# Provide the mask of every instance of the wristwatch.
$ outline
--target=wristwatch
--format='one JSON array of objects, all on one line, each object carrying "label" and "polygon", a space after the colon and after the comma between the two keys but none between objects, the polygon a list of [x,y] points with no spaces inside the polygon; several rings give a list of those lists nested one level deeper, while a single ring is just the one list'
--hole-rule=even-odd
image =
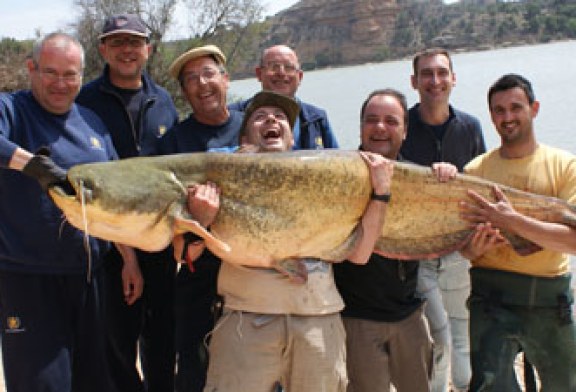
[{"label": "wristwatch", "polygon": [[370,197],[372,201],[373,200],[380,201],[385,203],[389,203],[391,198],[391,194],[390,193],[378,194],[375,193],[373,189]]}]

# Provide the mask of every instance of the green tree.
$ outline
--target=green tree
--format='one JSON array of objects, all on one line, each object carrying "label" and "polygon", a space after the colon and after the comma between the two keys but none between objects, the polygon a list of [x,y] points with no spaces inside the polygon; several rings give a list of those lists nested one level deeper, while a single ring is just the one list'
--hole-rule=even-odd
[{"label": "green tree", "polygon": [[18,41],[13,38],[3,38],[0,41],[0,91],[4,92],[8,92],[17,90],[27,88],[28,82],[27,71],[25,65],[27,54],[31,52],[32,41]]}]

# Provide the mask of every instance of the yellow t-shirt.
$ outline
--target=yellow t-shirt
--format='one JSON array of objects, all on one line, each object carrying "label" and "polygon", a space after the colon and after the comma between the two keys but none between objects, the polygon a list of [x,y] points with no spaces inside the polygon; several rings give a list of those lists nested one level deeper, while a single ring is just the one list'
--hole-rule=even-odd
[{"label": "yellow t-shirt", "polygon": [[[576,203],[576,157],[568,152],[544,145],[539,145],[535,152],[529,156],[517,159],[502,159],[497,148],[472,160],[464,169],[466,173],[532,193],[549,196],[553,196],[567,201],[572,204]],[[472,261],[473,266],[478,267],[503,270],[535,276],[552,277],[567,273],[569,269],[569,255],[545,249],[526,256],[522,256],[516,253],[512,247],[507,246],[488,252],[478,259]]]}]

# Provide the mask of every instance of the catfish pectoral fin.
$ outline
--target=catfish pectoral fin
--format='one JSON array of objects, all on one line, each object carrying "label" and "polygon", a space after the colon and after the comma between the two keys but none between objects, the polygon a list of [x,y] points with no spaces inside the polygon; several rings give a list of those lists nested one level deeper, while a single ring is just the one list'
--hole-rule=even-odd
[{"label": "catfish pectoral fin", "polygon": [[503,234],[505,236],[516,253],[522,256],[527,256],[542,250],[543,248],[533,242],[521,237],[513,235]]},{"label": "catfish pectoral fin", "polygon": [[527,256],[540,251],[544,249],[542,247],[538,245],[533,243],[528,243],[527,246],[519,248],[514,248],[514,249],[519,255],[523,256]]},{"label": "catfish pectoral fin", "polygon": [[197,221],[176,216],[174,219],[175,232],[191,232],[198,235],[204,239],[208,248],[214,249],[218,250],[222,252],[229,253],[231,250],[230,246],[226,243],[220,240],[215,237],[201,225]]},{"label": "catfish pectoral fin", "polygon": [[278,260],[274,265],[274,268],[283,275],[287,277],[291,282],[299,284],[303,284],[307,282],[308,272],[304,263],[301,259],[294,258]]}]

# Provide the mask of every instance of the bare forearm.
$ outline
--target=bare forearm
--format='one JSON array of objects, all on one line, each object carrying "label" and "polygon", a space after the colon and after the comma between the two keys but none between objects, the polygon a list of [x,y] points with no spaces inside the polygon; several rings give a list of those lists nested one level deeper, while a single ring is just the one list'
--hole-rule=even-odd
[{"label": "bare forearm", "polygon": [[11,169],[18,170],[22,170],[24,166],[28,163],[28,161],[32,158],[33,154],[23,149],[19,148],[17,148],[12,156],[12,157],[9,163],[9,168]]},{"label": "bare forearm", "polygon": [[356,246],[348,258],[352,262],[358,264],[366,264],[374,250],[375,243],[381,234],[386,215],[387,203],[375,200],[371,200],[368,205],[361,221],[361,225],[362,231],[361,236]]},{"label": "bare forearm", "polygon": [[503,229],[507,230],[519,236],[529,240],[543,248],[559,252],[576,254],[576,230],[568,226],[561,224],[540,221],[520,214],[515,214],[507,220],[506,225]]},{"label": "bare forearm", "polygon": [[489,200],[472,190],[467,191],[471,201],[464,201],[460,202],[461,212],[461,218],[473,224],[485,223],[503,231],[517,235],[533,242],[543,248],[558,252],[571,253],[576,253],[576,229],[562,224],[540,221],[522,214],[515,210],[505,195],[498,186],[494,186],[492,190],[495,201]]},{"label": "bare forearm", "polygon": [[122,258],[124,263],[127,264],[132,264],[137,263],[137,257],[134,248],[130,247],[130,246],[117,243],[115,243],[115,245]]}]

